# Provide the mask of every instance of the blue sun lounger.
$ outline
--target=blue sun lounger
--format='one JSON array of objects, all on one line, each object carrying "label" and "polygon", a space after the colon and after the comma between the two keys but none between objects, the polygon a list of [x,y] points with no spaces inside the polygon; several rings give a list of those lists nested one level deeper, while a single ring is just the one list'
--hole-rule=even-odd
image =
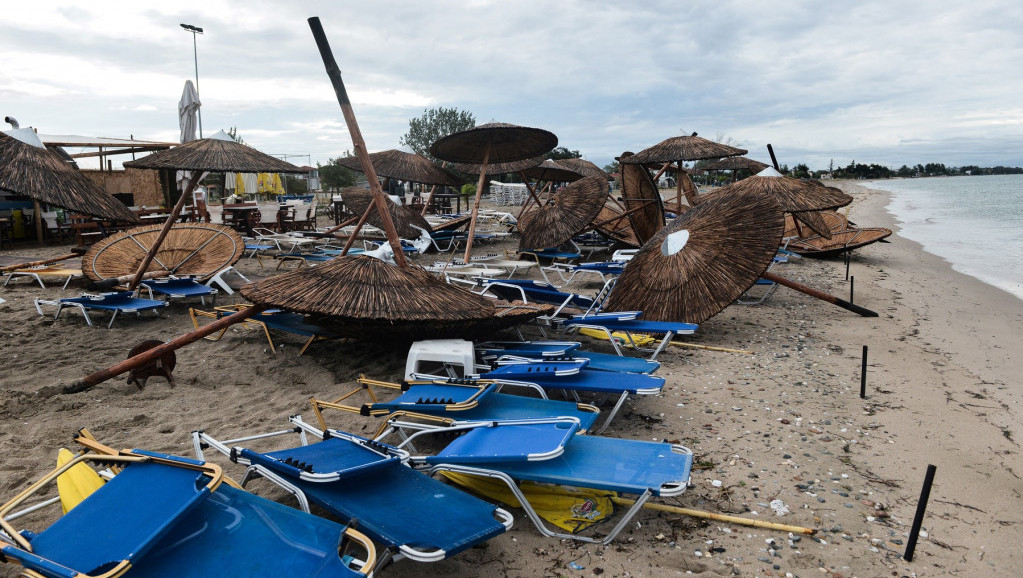
[{"label": "blue sun lounger", "polygon": [[617,400],[597,433],[606,429],[630,395],[655,395],[661,392],[665,381],[662,377],[639,373],[629,373],[594,370],[586,368],[589,361],[585,359],[536,361],[525,359],[507,359],[498,361],[498,365],[490,371],[478,375],[480,379],[493,380],[497,383],[511,385],[529,385],[542,388],[546,390],[557,389],[565,391],[578,398],[578,392],[586,392],[610,397],[617,396]]},{"label": "blue sun lounger", "polygon": [[75,298],[63,298],[55,301],[39,299],[34,300],[35,308],[40,315],[44,315],[41,305],[51,305],[57,307],[54,320],[58,318],[61,312],[67,308],[76,308],[80,310],[89,326],[94,326],[88,312],[89,310],[111,312],[111,317],[107,327],[110,328],[117,317],[119,313],[140,313],[147,310],[154,311],[159,317],[159,309],[169,305],[165,301],[133,297],[131,290],[123,292],[113,292],[96,295],[85,294]]},{"label": "blue sun lounger", "polygon": [[375,559],[374,546],[366,537],[339,524],[295,510],[222,484],[220,469],[189,459],[136,450],[129,452],[84,454],[54,471],[0,509],[0,517],[6,517],[10,511],[72,466],[88,461],[123,466],[122,470],[60,518],[38,533],[17,531],[4,520],[3,529],[12,541],[3,545],[0,562],[16,562],[30,572],[50,578],[77,578],[127,575],[138,578],[183,576],[364,576],[368,573],[353,568],[355,564],[343,560],[339,548],[349,540],[360,543],[369,570]]},{"label": "blue sun lounger", "polygon": [[[640,351],[651,351],[650,360],[655,360],[657,356],[668,344],[675,335],[693,334],[699,325],[681,322],[661,321],[648,321],[640,319],[626,319],[618,318],[603,313],[599,314],[572,317],[561,321],[566,331],[576,330],[580,328],[590,328],[604,331],[618,354],[623,355],[617,340],[613,336],[614,331],[626,334],[630,346]],[[655,349],[640,348],[635,341],[634,334],[658,334],[664,336]]]},{"label": "blue sun lounger", "polygon": [[215,302],[218,291],[214,288],[200,283],[190,278],[173,278],[171,279],[149,280],[141,282],[141,287],[147,289],[150,300],[156,295],[161,295],[168,299],[182,299],[198,297],[204,306],[206,296],[211,296]]},{"label": "blue sun lounger", "polygon": [[336,409],[368,416],[390,416],[397,413],[430,416],[450,422],[518,419],[567,416],[577,419],[584,430],[593,426],[600,412],[595,406],[574,402],[547,399],[542,389],[537,390],[540,397],[532,397],[503,393],[499,384],[467,378],[428,379],[408,381],[398,385],[360,377],[358,381],[360,387],[399,390],[401,395],[387,401],[376,401],[377,393],[372,394],[374,401],[358,407],[342,404],[348,394],[332,401],[311,400],[321,428],[325,430],[327,426],[322,414],[322,409]]},{"label": "blue sun lounger", "polygon": [[[423,429],[414,424],[393,421],[387,435],[414,430],[399,447],[412,447],[424,437],[442,432],[448,435],[461,434],[436,454],[410,457],[413,464],[430,468],[429,472],[447,471],[503,480],[542,534],[553,537],[607,544],[613,540],[651,497],[678,496],[688,487],[693,460],[692,452],[682,445],[574,434],[564,419],[456,424],[445,428]],[[637,495],[635,502],[603,539],[557,532],[547,528],[517,485],[524,481]],[[545,420],[549,427],[542,427]]]},{"label": "blue sun lounger", "polygon": [[500,342],[483,342],[475,347],[484,361],[493,361],[505,356],[511,356],[539,360],[559,357],[566,358],[583,358],[589,361],[587,368],[598,370],[653,374],[660,366],[659,362],[643,359],[590,351],[580,349],[581,343],[574,341],[502,341]]},{"label": "blue sun lounger", "polygon": [[[324,327],[307,323],[304,316],[300,314],[276,309],[269,309],[241,321],[242,326],[254,325],[262,329],[272,350],[278,351],[270,332],[270,329],[302,336],[307,338],[299,351],[298,355],[303,355],[313,342],[321,340],[339,339],[341,336]],[[199,322],[198,317],[208,317],[218,319],[250,306],[242,304],[218,307],[213,312],[198,310],[191,307],[190,314],[195,329],[199,329]],[[205,336],[206,340],[217,341],[226,333],[226,328],[215,335]]]},{"label": "blue sun lounger", "polygon": [[295,415],[291,419],[296,428],[237,440],[219,441],[202,432],[193,432],[193,447],[200,457],[205,447],[211,447],[231,457],[232,461],[248,466],[242,485],[257,477],[263,477],[292,493],[306,512],[313,502],[346,522],[357,523],[360,530],[388,548],[381,556],[381,563],[404,557],[421,562],[437,562],[502,533],[511,527],[512,517],[507,512],[406,466],[407,454],[390,446],[331,429],[318,442],[266,453],[228,445],[299,431],[305,440],[305,429],[318,432]]}]

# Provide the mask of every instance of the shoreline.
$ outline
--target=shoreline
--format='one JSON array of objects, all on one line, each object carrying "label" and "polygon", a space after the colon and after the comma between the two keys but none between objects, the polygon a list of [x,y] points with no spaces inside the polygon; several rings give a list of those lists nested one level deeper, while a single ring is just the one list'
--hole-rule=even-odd
[{"label": "shoreline", "polygon": [[[1021,514],[1020,403],[1018,340],[1023,333],[1023,316],[1014,296],[962,273],[895,233],[890,244],[875,243],[854,253],[849,271],[856,279],[855,303],[880,313],[867,319],[783,287],[762,306],[731,306],[704,323],[689,342],[754,351],[749,355],[671,347],[660,356],[664,393],[629,401],[604,436],[679,442],[694,450],[698,464],[687,492],[663,503],[819,529],[818,535],[797,540],[779,532],[644,512],[608,547],[544,538],[516,508],[512,531],[438,564],[398,563],[379,571],[378,576],[799,576],[1014,576],[1020,563]],[[123,359],[128,349],[143,338],[170,339],[191,329],[186,306],[171,305],[161,318],[119,319],[112,329],[90,328],[73,312],[56,321],[35,314],[32,298],[76,295],[81,289],[31,286],[21,281],[1,291],[0,336],[0,438],[10,455],[0,466],[0,500],[6,500],[53,467],[56,449],[69,444],[75,429],[86,426],[104,443],[191,456],[189,432],[201,428],[222,439],[281,428],[289,415],[309,412],[308,398],[336,396],[360,374],[393,381],[403,372],[405,355],[365,341],[320,342],[299,358],[297,340],[283,339],[283,352],[271,352],[263,336],[237,327],[217,342],[202,341],[178,350],[175,389],[154,378],[142,392],[118,377],[79,395],[54,394],[54,387]],[[777,268],[777,273],[843,298],[849,296],[843,260],[798,259]],[[898,229],[886,208],[887,193],[848,181],[834,183],[856,198],[849,210],[858,224]],[[927,463],[938,468],[914,562],[901,559]],[[366,436],[380,424],[375,419],[334,415],[330,425]],[[861,346],[869,345],[866,399],[859,399]],[[254,260],[242,259],[243,273],[261,273]],[[588,348],[609,352],[607,345],[583,338]],[[789,512],[778,516],[770,504],[778,499]],[[231,476],[241,475],[238,466],[220,462]],[[241,300],[223,294],[219,304]]]}]

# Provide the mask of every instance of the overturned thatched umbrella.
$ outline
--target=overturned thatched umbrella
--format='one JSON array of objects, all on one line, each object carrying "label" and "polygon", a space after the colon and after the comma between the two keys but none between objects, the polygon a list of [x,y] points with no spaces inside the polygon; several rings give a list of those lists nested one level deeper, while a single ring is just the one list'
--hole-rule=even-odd
[{"label": "overturned thatched umbrella", "polygon": [[621,207],[609,196],[608,200],[594,219],[591,224],[594,229],[606,236],[630,247],[639,247],[641,244],[638,239],[631,223]]},{"label": "overturned thatched umbrella", "polygon": [[249,173],[269,172],[300,173],[305,171],[295,165],[268,155],[236,141],[222,130],[210,137],[194,140],[171,149],[155,153],[142,158],[124,163],[124,167],[157,170],[162,169],[192,171],[187,187],[169,214],[158,236],[154,239],[147,255],[140,263],[135,277],[129,284],[129,288],[136,287],[177,218],[187,199],[191,197],[192,193],[205,172],[226,172]]},{"label": "overturned thatched umbrella", "polygon": [[771,262],[781,241],[784,224],[783,212],[775,200],[767,196],[744,194],[721,198],[702,203],[674,220],[646,242],[624,269],[604,309],[612,311],[642,310],[644,319],[699,323],[716,314],[753,285]]},{"label": "overturned thatched umbrella", "polygon": [[829,240],[817,235],[796,239],[787,244],[787,249],[804,257],[825,258],[839,255],[883,240],[893,234],[890,229],[878,227],[851,227],[834,233]]},{"label": "overturned thatched umbrella", "polygon": [[[424,230],[429,233],[432,227],[420,213],[406,206],[397,204],[388,199],[386,204],[396,231],[399,237],[406,239],[418,238]],[[356,214],[361,215],[374,203],[372,191],[358,187],[347,187],[340,192],[341,197],[346,206]],[[380,216],[373,210],[367,217],[367,222],[382,230],[384,226]]]},{"label": "overturned thatched umbrella", "polygon": [[644,243],[662,228],[665,222],[664,207],[659,191],[649,172],[644,166],[628,162],[634,155],[627,151],[620,156],[621,194],[626,213],[640,243]]},{"label": "overturned thatched umbrella", "polygon": [[470,259],[480,201],[489,163],[497,163],[519,161],[546,154],[557,146],[558,140],[554,134],[546,130],[503,123],[488,123],[468,130],[445,136],[433,143],[430,148],[431,155],[442,160],[458,163],[479,163],[481,167],[474,203],[472,209],[464,260],[467,264]]},{"label": "overturned thatched umbrella", "polygon": [[268,278],[241,288],[242,295],[258,305],[281,308],[306,315],[311,322],[326,326],[344,335],[361,338],[404,343],[408,340],[462,336],[466,338],[523,322],[546,312],[545,308],[502,309],[496,301],[447,283],[416,265],[398,267],[367,255],[346,255],[321,264]]},{"label": "overturned thatched umbrella", "polygon": [[784,176],[771,166],[752,176],[698,197],[698,204],[720,197],[748,193],[771,196],[776,200],[785,212],[793,213],[795,217],[808,225],[817,233],[827,238],[831,235],[830,230],[820,215],[814,212],[842,207],[852,202],[852,198],[834,187],[826,187],[816,181],[796,179]]},{"label": "overturned thatched umbrella", "polygon": [[0,132],[0,190],[26,196],[40,202],[90,216],[133,223],[140,220],[131,210],[52,151],[45,147],[31,128],[17,128],[7,132]]},{"label": "overturned thatched umbrella", "polygon": [[[208,277],[237,262],[244,251],[244,240],[236,230],[222,225],[203,223],[180,223],[173,226],[164,240],[147,270],[169,271],[173,275],[183,276]],[[162,229],[162,225],[149,225],[118,232],[94,244],[83,256],[82,269],[85,276],[94,281],[116,278],[135,273]]]},{"label": "overturned thatched umbrella", "polygon": [[608,192],[607,181],[597,177],[586,177],[571,183],[552,197],[549,203],[523,216],[519,223],[521,234],[519,249],[542,249],[559,246],[587,227],[602,209],[607,198]]},{"label": "overturned thatched umbrella", "polygon": [[[427,158],[421,155],[393,149],[368,154],[369,158],[378,176],[428,185],[457,186],[462,184],[462,180],[441,167],[436,166]],[[359,172],[363,171],[359,156],[351,156],[338,159],[338,164]]]}]

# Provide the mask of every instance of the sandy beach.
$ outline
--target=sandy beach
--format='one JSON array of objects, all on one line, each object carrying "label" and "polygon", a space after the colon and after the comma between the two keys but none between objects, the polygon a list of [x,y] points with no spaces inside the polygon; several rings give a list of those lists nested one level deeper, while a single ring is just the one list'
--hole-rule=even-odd
[{"label": "sandy beach", "polygon": [[[782,287],[762,306],[733,305],[701,325],[687,342],[753,351],[749,354],[671,347],[659,356],[667,382],[663,394],[631,401],[604,435],[681,443],[695,451],[697,464],[689,491],[664,503],[819,529],[813,538],[645,511],[608,547],[544,538],[517,509],[512,531],[440,563],[399,562],[380,571],[378,576],[834,576],[1019,576],[1023,535],[1023,462],[1020,458],[1023,303],[1014,296],[952,270],[948,263],[899,236],[884,192],[838,182],[856,200],[845,210],[854,223],[896,229],[890,241],[859,249],[850,260],[855,303],[880,314],[870,319]],[[155,377],[142,392],[119,377],[80,394],[61,394],[62,385],[126,358],[128,349],[143,339],[168,340],[192,329],[187,305],[173,304],[160,315],[118,319],[112,329],[86,326],[80,314],[70,310],[58,320],[37,315],[32,299],[76,296],[84,285],[40,287],[23,280],[0,290],[0,424],[5,457],[0,466],[0,493],[4,502],[53,467],[57,448],[70,447],[73,432],[85,426],[103,443],[191,456],[190,432],[200,428],[222,438],[284,428],[291,414],[311,415],[308,398],[337,396],[361,374],[393,381],[401,378],[407,353],[356,340],[316,343],[301,357],[299,340],[285,337],[283,351],[272,352],[261,333],[234,327],[219,342],[200,341],[177,351],[176,388]],[[799,259],[776,267],[773,272],[849,300],[844,260]],[[914,561],[902,559],[928,463],[938,467]],[[380,424],[371,417],[335,415],[331,426],[366,435]],[[54,256],[67,247],[4,247],[0,255]],[[869,346],[865,400],[859,397],[862,347]],[[238,263],[245,274],[270,275],[252,258]],[[222,460],[228,475],[241,475],[241,467]],[[583,346],[609,352],[608,346],[589,339]],[[238,294],[220,296],[218,305],[242,300]],[[501,251],[510,244],[481,246],[481,251]],[[14,566],[0,566],[9,577]]]}]

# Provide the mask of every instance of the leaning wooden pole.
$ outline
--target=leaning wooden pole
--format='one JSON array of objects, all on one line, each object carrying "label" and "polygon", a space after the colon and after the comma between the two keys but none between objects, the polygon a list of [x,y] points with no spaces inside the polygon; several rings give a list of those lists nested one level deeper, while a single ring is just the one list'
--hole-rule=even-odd
[{"label": "leaning wooden pole", "polygon": [[[643,504],[644,508],[700,518],[753,527],[776,530],[795,534],[814,535],[817,531],[816,529],[739,517],[726,514],[721,514],[674,506],[647,502]],[[612,501],[617,504],[630,506],[636,502],[628,498],[611,497]]]},{"label": "leaning wooden pole", "polygon": [[385,233],[393,251],[396,263],[402,267],[408,266],[398,235],[386,205],[387,200],[381,187],[356,119],[340,73],[340,69],[334,58],[323,29],[318,17],[310,17],[308,22],[323,61],[327,74],[331,81],[353,142],[354,152],[358,158],[369,183],[373,196],[373,200],[381,219]]},{"label": "leaning wooden pole", "polygon": [[488,141],[485,147],[473,206],[471,211],[470,224],[466,241],[466,248],[463,261],[467,265],[470,261],[472,248],[482,193],[485,184],[486,172],[487,167],[491,150],[491,143]]},{"label": "leaning wooden pole", "polygon": [[203,174],[203,171],[193,171],[191,178],[188,183],[185,190],[180,197],[168,216],[161,230],[153,244],[140,264],[133,279],[128,283],[128,289],[133,290],[139,285],[148,267],[154,258],[167,235],[180,214],[186,201],[192,194]]},{"label": "leaning wooden pole", "polygon": [[768,280],[793,289],[816,298],[833,304],[858,314],[865,317],[878,317],[878,313],[873,311],[853,304],[849,302],[834,296],[769,272],[765,272],[761,274],[761,278]]},{"label": "leaning wooden pole", "polygon": [[18,269],[43,265],[50,264],[68,259],[79,258],[82,256],[72,253],[57,257],[33,261],[26,262],[0,267],[0,272],[4,272],[13,271]]},{"label": "leaning wooden pole", "polygon": [[267,306],[259,305],[254,305],[231,315],[220,319],[210,324],[178,337],[161,345],[134,356],[103,370],[92,373],[70,384],[63,389],[63,393],[70,394],[86,391],[99,384],[118,375],[149,364],[154,362],[161,356],[223,329],[233,324],[241,322],[265,310]]}]

